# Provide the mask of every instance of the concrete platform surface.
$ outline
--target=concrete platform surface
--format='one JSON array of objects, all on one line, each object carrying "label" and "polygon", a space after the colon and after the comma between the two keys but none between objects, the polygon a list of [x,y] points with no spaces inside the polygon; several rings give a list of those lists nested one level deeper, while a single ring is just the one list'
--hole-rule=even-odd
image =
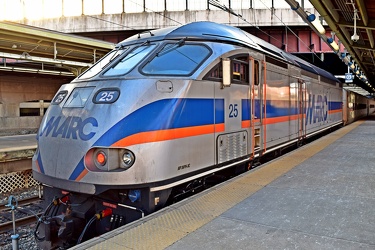
[{"label": "concrete platform surface", "polygon": [[137,221],[81,244],[71,249],[167,249],[171,250],[192,249],[375,249],[375,120],[370,119],[357,122],[336,131],[299,149],[233,179]]}]

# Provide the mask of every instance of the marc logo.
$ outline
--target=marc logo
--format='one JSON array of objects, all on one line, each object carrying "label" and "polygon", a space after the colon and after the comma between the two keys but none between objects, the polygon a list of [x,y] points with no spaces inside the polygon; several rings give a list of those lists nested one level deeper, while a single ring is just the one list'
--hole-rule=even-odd
[{"label": "marc logo", "polygon": [[78,139],[85,141],[89,140],[97,133],[92,131],[92,129],[98,127],[98,123],[96,119],[92,117],[89,117],[83,120],[81,117],[75,116],[69,116],[65,119],[60,116],[58,117],[52,116],[43,126],[39,135],[41,137],[43,136],[48,137],[51,133],[51,137],[59,137],[67,139]]},{"label": "marc logo", "polygon": [[327,96],[323,95],[317,95],[309,94],[308,106],[306,110],[306,125],[308,124],[315,123],[328,120],[327,119],[328,113],[328,101]]}]

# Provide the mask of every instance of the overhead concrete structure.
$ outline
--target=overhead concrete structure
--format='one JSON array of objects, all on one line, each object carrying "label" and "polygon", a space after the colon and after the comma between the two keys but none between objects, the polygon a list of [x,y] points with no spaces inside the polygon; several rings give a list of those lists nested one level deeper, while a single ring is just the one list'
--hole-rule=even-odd
[{"label": "overhead concrete structure", "polygon": [[[152,12],[132,13],[100,14],[102,15],[88,15],[54,18],[38,20],[21,20],[25,24],[35,26],[67,33],[76,33],[125,30],[149,30],[180,25],[192,22],[201,21],[211,21],[240,27],[259,26],[263,27],[268,26],[307,26],[298,16],[290,14],[290,8],[282,9],[248,9],[234,10],[235,13],[239,13],[243,19],[237,16],[226,13],[221,10],[205,10],[183,11]],[[314,9],[310,8],[309,11],[314,12]]]},{"label": "overhead concrete structure", "polygon": [[[21,0],[11,4],[4,3],[4,8],[15,8],[20,10],[17,15],[9,16],[13,20],[30,25],[68,33],[96,32],[100,31],[117,30],[147,30],[179,25],[199,21],[210,21],[237,26],[282,26],[287,25],[291,26],[306,25],[298,16],[290,15],[290,7],[285,1],[257,0],[163,0],[83,0],[79,1],[65,0],[33,1],[32,6],[30,0]],[[301,5],[309,11],[314,12],[310,3],[306,0],[300,0]],[[223,5],[233,13],[238,13],[238,17],[224,12],[217,5]],[[38,9],[38,14],[29,10],[33,8]],[[2,15],[6,18],[6,13]]]}]

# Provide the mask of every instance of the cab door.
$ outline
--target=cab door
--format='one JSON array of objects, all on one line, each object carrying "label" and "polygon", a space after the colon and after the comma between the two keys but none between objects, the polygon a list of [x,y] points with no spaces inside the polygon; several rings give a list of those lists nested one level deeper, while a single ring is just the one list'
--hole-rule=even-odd
[{"label": "cab door", "polygon": [[[224,126],[222,130],[215,130],[216,146],[216,163],[220,164],[244,157],[248,155],[249,147],[249,130],[244,121],[244,116],[249,116],[249,105],[248,105],[250,97],[249,72],[249,54],[239,54],[228,59],[229,66],[225,69],[223,65],[223,75],[225,75],[224,71],[226,70],[229,75],[228,78],[229,83],[215,87],[215,105],[219,107],[221,104],[224,116]],[[216,107],[216,112],[221,109]]]},{"label": "cab door", "polygon": [[266,65],[264,61],[257,60],[250,57],[252,67],[252,71],[250,84],[251,92],[251,120],[250,124],[251,134],[250,140],[251,150],[251,154],[252,158],[260,156],[266,151],[266,97]]}]

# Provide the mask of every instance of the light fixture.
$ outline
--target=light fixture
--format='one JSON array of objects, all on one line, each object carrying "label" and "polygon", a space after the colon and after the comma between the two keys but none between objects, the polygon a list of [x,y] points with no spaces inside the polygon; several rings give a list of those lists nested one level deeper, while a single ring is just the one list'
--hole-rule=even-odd
[{"label": "light fixture", "polygon": [[348,65],[350,68],[350,69],[354,70],[355,68],[355,66],[353,62],[349,62]]},{"label": "light fixture", "polygon": [[354,71],[355,74],[358,75],[359,75],[360,72],[359,67],[356,67]]},{"label": "light fixture", "polygon": [[317,30],[320,34],[325,34],[325,30],[323,26],[319,20],[314,14],[310,14],[307,18],[307,19]]},{"label": "light fixture", "polygon": [[354,33],[351,37],[351,39],[353,42],[357,42],[359,39],[359,37],[356,32],[356,20],[359,19],[358,12],[358,11],[355,7],[354,12],[354,18],[353,16],[354,22]]},{"label": "light fixture", "polygon": [[339,47],[337,43],[335,42],[333,38],[328,38],[327,41],[331,46],[334,50],[335,51],[339,51]]},{"label": "light fixture", "polygon": [[350,60],[349,56],[345,56],[342,60],[346,65],[348,65],[350,61]]}]

